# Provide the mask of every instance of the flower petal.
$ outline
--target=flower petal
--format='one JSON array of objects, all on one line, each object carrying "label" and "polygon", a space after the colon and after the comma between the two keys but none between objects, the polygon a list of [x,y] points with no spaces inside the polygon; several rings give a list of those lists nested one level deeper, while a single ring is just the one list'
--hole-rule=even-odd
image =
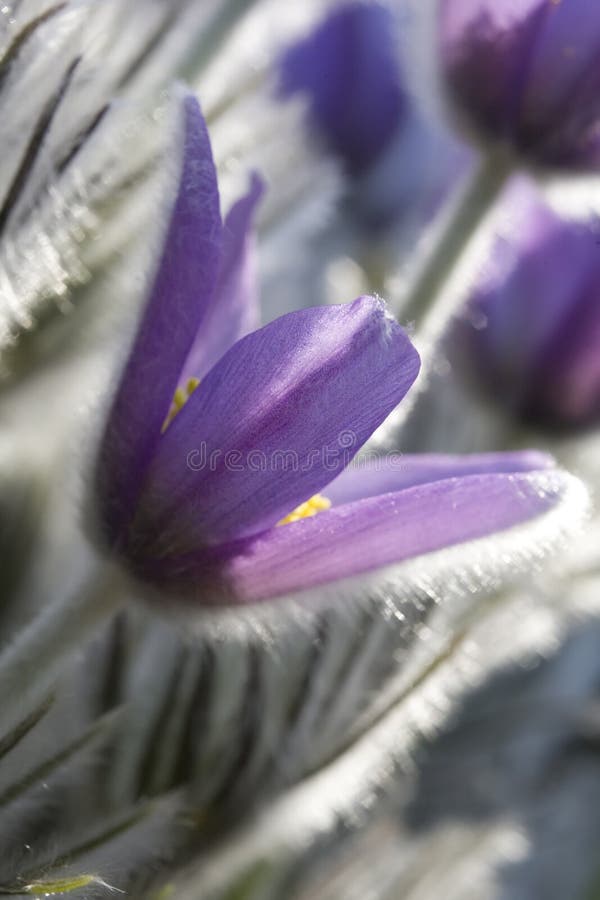
[{"label": "flower petal", "polygon": [[202,327],[197,336],[184,367],[180,382],[185,384],[190,377],[201,379],[233,344],[243,336],[258,328],[260,319],[254,236],[252,229],[256,208],[264,192],[265,184],[257,173],[253,173],[250,187],[247,193],[232,206],[224,221],[223,234],[223,250],[217,285],[203,318]]},{"label": "flower petal", "polygon": [[537,38],[549,11],[550,4],[545,0],[503,0],[502,4],[485,0],[442,0],[440,18],[441,56],[450,87],[458,103],[475,119],[477,124],[494,137],[512,138],[518,123],[518,116],[528,63]]},{"label": "flower petal", "polygon": [[267,531],[255,537],[214,548],[207,548],[188,557],[169,561],[168,568],[161,572],[156,564],[153,572],[147,571],[146,576],[166,583],[202,605],[238,605],[283,597],[388,568],[407,560],[504,531],[555,511],[568,519],[568,509],[576,506],[579,517],[585,504],[585,491],[578,480],[559,470],[477,475],[442,480],[342,505],[314,517]]},{"label": "flower petal", "polygon": [[135,342],[124,371],[108,420],[98,462],[97,486],[107,538],[113,543],[131,518],[146,469],[154,451],[186,358],[210,300],[217,278],[222,236],[217,181],[208,134],[198,103],[192,95],[184,95],[181,100],[183,124],[182,156],[177,177],[177,192],[160,258]]},{"label": "flower petal", "polygon": [[537,451],[527,451],[456,455],[435,454],[395,455],[376,458],[355,459],[326,489],[327,498],[336,506],[365,498],[403,490],[417,485],[439,481],[450,478],[479,474],[528,472],[552,467],[555,463],[551,457]]},{"label": "flower petal", "polygon": [[540,421],[556,426],[572,428],[593,427],[600,421],[600,311],[598,303],[598,277],[589,280],[586,291],[581,293],[578,306],[574,307],[562,330],[555,335],[553,343],[548,346],[546,356],[540,363],[538,371],[537,392],[530,398],[529,417],[536,415]]},{"label": "flower petal", "polygon": [[405,332],[386,312],[381,301],[364,296],[351,304],[304,309],[288,314],[236,343],[211,371],[164,434],[150,468],[136,529],[145,533],[145,555],[164,556],[252,534],[268,528],[332,480],[345,467],[376,428],[404,396],[417,375],[420,360]]},{"label": "flower petal", "polygon": [[505,0],[443,0],[441,8],[441,36],[443,65],[456,100],[478,128],[491,138],[512,141],[519,150],[536,162],[555,167],[597,168],[600,76],[597,61],[600,48],[600,16],[597,5],[587,0]]},{"label": "flower petal", "polygon": [[544,154],[549,162],[563,163],[568,161],[598,164],[588,139],[597,135],[600,112],[598,97],[600,90],[600,12],[596,4],[590,4],[588,0],[569,0],[569,2],[547,3],[548,14],[534,47],[523,105],[522,117],[532,140],[543,141]]},{"label": "flower petal", "polygon": [[501,401],[506,409],[527,421],[552,427],[579,427],[597,422],[600,414],[600,307],[597,296],[600,273],[596,228],[591,221],[572,221],[561,217],[548,206],[530,182],[517,179],[507,193],[500,210],[498,235],[491,248],[488,262],[472,291],[467,315],[456,321],[451,343],[458,365],[470,379],[486,388],[496,402]]}]

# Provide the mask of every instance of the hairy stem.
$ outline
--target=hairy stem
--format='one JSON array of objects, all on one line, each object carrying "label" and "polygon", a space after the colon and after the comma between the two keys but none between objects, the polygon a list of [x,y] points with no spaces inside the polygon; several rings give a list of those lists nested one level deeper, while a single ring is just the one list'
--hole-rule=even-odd
[{"label": "hairy stem", "polygon": [[484,157],[436,236],[434,243],[400,307],[400,319],[406,323],[414,323],[415,331],[414,340],[423,361],[418,381],[401,405],[388,419],[378,437],[386,444],[406,421],[435,368],[440,341],[447,328],[466,300],[465,291],[453,282],[472,242],[478,236],[480,227],[492,208],[513,170],[512,160],[505,151],[497,151]]},{"label": "hairy stem", "polygon": [[422,267],[402,305],[402,317],[406,322],[415,321],[422,342],[424,336],[432,331],[434,324],[439,320],[447,321],[444,299],[446,285],[454,270],[479,226],[492,207],[512,170],[511,159],[504,154],[490,153],[479,165],[452,211]]}]

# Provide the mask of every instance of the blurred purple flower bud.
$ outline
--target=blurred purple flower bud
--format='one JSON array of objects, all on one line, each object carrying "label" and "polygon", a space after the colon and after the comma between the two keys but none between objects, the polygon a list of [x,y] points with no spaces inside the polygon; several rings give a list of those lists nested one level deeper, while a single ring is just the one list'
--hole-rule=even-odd
[{"label": "blurred purple flower bud", "polygon": [[470,161],[470,150],[454,138],[442,123],[432,121],[406,91],[401,63],[400,28],[402,24],[410,28],[409,20],[402,23],[392,9],[377,3],[352,2],[339,6],[306,37],[289,48],[278,62],[278,90],[281,98],[303,93],[307,99],[308,127],[324,147],[341,161],[351,182],[351,207],[358,220],[369,230],[383,231],[400,223],[413,232],[430,218],[444,200],[450,187],[465,171]]},{"label": "blurred purple flower bud", "polygon": [[308,96],[310,122],[331,151],[341,157],[351,174],[358,175],[371,167],[393,139],[405,112],[406,100],[402,85],[396,42],[396,23],[391,10],[378,4],[351,3],[338,8],[304,39],[290,47],[279,62],[279,92],[283,98],[301,92]]},{"label": "blurred purple flower bud", "polygon": [[474,292],[467,329],[470,364],[474,361],[495,397],[501,396],[518,416],[557,427],[581,427],[600,423],[600,246],[597,229],[591,225],[564,220],[546,205],[537,191],[527,181],[519,179],[508,192],[503,210],[510,231],[495,239],[489,265]]},{"label": "blurred purple flower bud", "polygon": [[592,0],[442,0],[440,30],[442,64],[452,97],[470,122],[485,140],[503,141],[532,162],[550,167],[592,169],[600,166],[600,5]]}]

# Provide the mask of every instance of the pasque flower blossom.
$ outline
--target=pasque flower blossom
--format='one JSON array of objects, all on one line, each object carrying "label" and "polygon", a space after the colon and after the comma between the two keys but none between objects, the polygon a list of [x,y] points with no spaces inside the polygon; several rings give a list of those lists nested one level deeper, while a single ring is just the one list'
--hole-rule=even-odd
[{"label": "pasque flower blossom", "polygon": [[600,6],[588,0],[442,0],[440,30],[442,65],[452,96],[471,124],[485,139],[504,142],[534,163],[556,167],[596,168],[600,163]]},{"label": "pasque flower blossom", "polygon": [[[217,182],[207,133],[196,99],[186,95],[182,102],[184,140],[176,197],[144,312],[107,421],[97,464],[95,487],[103,545],[137,577],[163,591],[189,595],[202,604],[238,604],[278,597],[385,567],[400,560],[505,529],[542,514],[560,500],[567,482],[545,457],[532,453],[467,457],[394,457],[346,468],[362,445],[407,392],[418,372],[419,358],[405,332],[387,313],[381,301],[366,296],[346,305],[301,309],[243,336],[252,322],[250,223],[261,188],[257,179],[221,225]],[[177,391],[178,411],[171,405]]]},{"label": "pasque flower blossom", "polygon": [[470,304],[470,314],[460,328],[467,336],[465,357],[470,369],[472,364],[496,400],[500,400],[519,417],[557,427],[578,427],[600,423],[600,250],[596,228],[591,224],[566,220],[550,208],[533,185],[521,178],[510,189],[499,213],[508,226],[506,235],[501,230],[491,249],[489,261],[474,289]]}]

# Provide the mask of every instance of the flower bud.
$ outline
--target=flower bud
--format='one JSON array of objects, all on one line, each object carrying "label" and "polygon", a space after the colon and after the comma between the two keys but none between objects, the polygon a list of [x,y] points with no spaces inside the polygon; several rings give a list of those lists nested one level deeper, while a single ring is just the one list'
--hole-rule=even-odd
[{"label": "flower bud", "polygon": [[600,247],[596,229],[588,223],[565,220],[552,210],[528,182],[519,180],[508,192],[501,214],[504,218],[503,230],[496,236],[488,264],[474,291],[470,307],[467,356],[496,398],[501,398],[520,417],[557,428],[583,427],[600,423]]},{"label": "flower bud", "polygon": [[442,0],[440,14],[440,36],[442,67],[452,98],[471,126],[483,140],[506,143],[521,156],[538,165],[560,168],[595,169],[600,165],[600,6],[590,0]]}]

